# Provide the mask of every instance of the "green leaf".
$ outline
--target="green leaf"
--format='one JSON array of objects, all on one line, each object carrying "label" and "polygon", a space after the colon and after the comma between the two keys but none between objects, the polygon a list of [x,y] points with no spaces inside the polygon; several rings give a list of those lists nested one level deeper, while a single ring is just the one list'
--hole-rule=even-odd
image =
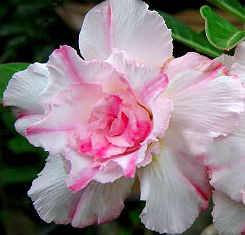
[{"label": "green leaf", "polygon": [[1,64],[0,67],[0,103],[2,103],[2,97],[3,93],[5,90],[9,81],[14,73],[25,69],[27,68],[29,64],[25,63],[11,63],[7,64]]},{"label": "green leaf", "polygon": [[241,41],[245,38],[245,32],[240,30],[234,26],[230,24],[227,20],[223,18],[214,11],[209,7],[207,6],[203,6],[200,10],[202,16],[205,20],[205,23],[206,35],[210,43],[216,47],[222,50],[226,50],[228,51],[233,48]]},{"label": "green leaf", "polygon": [[206,37],[205,37],[201,34],[199,34],[186,25],[181,21],[167,14],[160,11],[159,13],[164,19],[167,25],[172,31],[172,35],[174,39],[194,49],[199,52],[207,55],[212,57],[216,57],[222,54],[222,51],[221,51],[213,46],[209,43]]},{"label": "green leaf", "polygon": [[245,22],[245,12],[244,8],[240,3],[238,0],[208,0],[209,2],[225,11],[233,15],[243,22]]}]

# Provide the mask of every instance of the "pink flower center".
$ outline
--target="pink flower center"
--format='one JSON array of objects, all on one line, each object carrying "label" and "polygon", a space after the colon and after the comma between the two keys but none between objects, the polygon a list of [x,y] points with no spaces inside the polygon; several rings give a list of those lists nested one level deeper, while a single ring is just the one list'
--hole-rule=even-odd
[{"label": "pink flower center", "polygon": [[145,107],[139,104],[134,96],[130,94],[123,93],[121,94],[109,95],[97,102],[94,106],[89,119],[88,132],[88,138],[83,138],[80,142],[80,149],[82,153],[94,155],[99,158],[110,158],[114,156],[125,154],[136,150],[140,147],[140,143],[144,141],[151,131],[152,123],[152,114]]}]

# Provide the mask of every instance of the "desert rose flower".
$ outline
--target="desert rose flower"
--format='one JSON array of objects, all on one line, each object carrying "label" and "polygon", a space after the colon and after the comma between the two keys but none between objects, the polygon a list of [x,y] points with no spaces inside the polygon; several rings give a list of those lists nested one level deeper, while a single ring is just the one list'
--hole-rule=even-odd
[{"label": "desert rose flower", "polygon": [[[233,133],[224,137],[220,137],[216,139],[214,144],[210,148],[208,152],[207,164],[211,180],[210,181],[211,185],[215,188],[213,199],[214,203],[213,215],[216,228],[220,234],[228,235],[243,234],[245,233],[245,115],[243,111],[240,120],[239,125]],[[229,67],[229,74],[242,82],[244,88],[245,86],[245,42],[243,42],[237,46],[234,56],[223,55],[216,59]]]},{"label": "desert rose flower", "polygon": [[15,74],[9,84],[4,94],[4,105],[13,106],[13,110],[19,118],[15,124],[17,131],[26,137],[33,145],[42,147],[50,153],[45,168],[34,181],[29,193],[41,218],[47,222],[70,223],[75,227],[83,227],[96,223],[101,224],[118,217],[124,206],[123,202],[129,193],[135,177],[139,177],[141,189],[141,199],[147,203],[140,217],[147,228],[161,232],[180,233],[187,229],[202,210],[207,208],[210,195],[210,189],[202,158],[195,157],[203,154],[215,137],[231,133],[238,123],[240,114],[243,110],[244,92],[239,80],[227,75],[227,69],[220,63],[194,53],[172,60],[172,43],[171,34],[158,12],[148,10],[148,5],[138,0],[110,0],[99,4],[86,15],[79,39],[79,46],[84,60],[79,57],[73,48],[64,46],[53,52],[46,64],[33,64],[27,70]]}]

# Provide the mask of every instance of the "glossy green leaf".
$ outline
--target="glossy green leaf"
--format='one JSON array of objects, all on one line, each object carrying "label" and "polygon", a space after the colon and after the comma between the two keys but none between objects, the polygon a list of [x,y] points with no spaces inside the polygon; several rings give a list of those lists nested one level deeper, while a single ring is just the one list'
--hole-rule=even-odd
[{"label": "glossy green leaf", "polygon": [[161,12],[158,13],[164,18],[164,19],[169,29],[170,28],[172,32],[172,37],[176,40],[194,49],[199,52],[207,55],[212,57],[216,57],[222,54],[222,51],[221,51],[210,44],[205,36],[196,32],[186,25],[181,21],[165,13]]},{"label": "glossy green leaf", "polygon": [[209,2],[225,11],[233,15],[243,22],[245,22],[245,12],[244,8],[240,3],[238,0],[208,0]]},{"label": "glossy green leaf", "polygon": [[245,38],[245,32],[240,30],[231,24],[225,19],[223,18],[214,11],[209,7],[207,6],[202,6],[200,10],[202,16],[205,20],[205,23],[206,35],[210,43],[216,47],[222,50],[227,50],[227,51],[233,48],[241,41]]},{"label": "glossy green leaf", "polygon": [[0,103],[2,103],[2,97],[3,93],[5,90],[9,81],[14,73],[25,69],[27,68],[29,64],[25,63],[11,63],[7,64],[1,64],[0,67]]}]

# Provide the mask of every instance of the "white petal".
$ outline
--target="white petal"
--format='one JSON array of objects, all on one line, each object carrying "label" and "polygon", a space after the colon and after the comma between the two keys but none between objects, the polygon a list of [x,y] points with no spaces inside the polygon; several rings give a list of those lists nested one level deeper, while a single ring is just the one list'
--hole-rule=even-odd
[{"label": "white petal", "polygon": [[26,135],[26,129],[31,125],[38,121],[40,121],[43,117],[43,115],[37,114],[33,115],[28,115],[21,117],[20,118],[16,120],[15,124],[15,128],[17,132],[24,136]]},{"label": "white petal", "polygon": [[82,196],[76,209],[74,215],[72,222],[72,226],[77,227],[85,227],[95,223],[102,224],[110,221],[118,217],[124,207],[124,199],[128,196],[131,187],[134,181],[133,179],[120,178],[112,183],[103,184],[96,182],[91,182],[88,186],[84,191]]},{"label": "white petal", "polygon": [[233,62],[234,62],[231,68],[231,73],[235,75],[238,75],[241,79],[244,85],[245,85],[245,57],[244,59],[245,51],[245,41],[244,41],[238,45],[236,49],[235,54],[233,58],[234,59]]},{"label": "white petal", "polygon": [[3,104],[9,106],[13,106],[14,111],[18,116],[22,116],[28,114],[39,114],[43,113],[43,109],[39,102],[39,97],[40,93],[44,91],[46,87],[49,80],[49,75],[48,70],[45,64],[36,63],[29,66],[26,70],[15,73],[10,81],[6,90],[3,96]]},{"label": "white petal", "polygon": [[141,63],[161,67],[166,59],[172,56],[172,43],[171,32],[167,28],[163,19],[156,11],[149,11],[147,4],[140,0],[125,0],[121,1],[115,0],[110,0],[102,3],[93,8],[86,16],[80,34],[79,42],[82,55],[86,59],[99,59],[104,60],[108,58],[112,52],[113,47],[119,50],[125,51],[127,55],[134,59],[137,63]]},{"label": "white petal", "polygon": [[213,196],[214,208],[212,213],[215,227],[219,233],[219,234],[226,235],[241,235],[245,233],[245,205],[242,203],[237,202],[232,200],[228,197],[220,192],[219,193],[216,189],[213,193]]},{"label": "white petal", "polygon": [[208,205],[208,199],[210,195],[207,176],[203,167],[198,161],[182,154],[175,153],[169,149],[163,144],[160,154],[154,156],[151,164],[139,170],[139,176],[141,188],[141,200],[146,200],[146,205],[140,217],[146,227],[161,233],[180,233],[186,230],[194,221],[202,209],[206,209]]},{"label": "white petal", "polygon": [[234,57],[226,54],[222,54],[222,55],[214,59],[214,61],[218,61],[222,63],[223,64],[228,67],[229,70],[232,66],[234,62],[233,58]]},{"label": "white petal", "polygon": [[210,146],[207,156],[207,164],[209,171],[211,179],[210,184],[216,189],[223,192],[230,196],[233,200],[245,202],[245,140],[245,113],[243,113],[238,128],[231,134],[225,137],[216,139],[215,143]]},{"label": "white petal", "polygon": [[107,222],[116,218],[120,215],[121,211],[124,207],[123,201],[127,196],[133,183],[133,179],[128,179],[122,178],[112,183],[103,184],[93,181],[84,189],[75,193],[68,189],[65,183],[66,173],[63,162],[61,157],[52,155],[48,157],[46,165],[42,172],[39,174],[38,178],[34,180],[31,188],[28,193],[32,200],[37,211],[42,219],[49,223],[52,221],[59,224],[64,224],[71,223],[75,227],[83,227],[88,226],[94,223],[98,223],[99,224]]},{"label": "white petal", "polygon": [[75,193],[68,189],[65,183],[66,174],[63,163],[62,158],[58,156],[50,155],[47,160],[45,167],[41,173],[39,174],[38,178],[33,181],[32,186],[28,193],[34,203],[34,205],[41,218],[46,222],[49,223],[52,221],[59,223],[66,224],[71,222],[72,216],[79,199],[81,192]]},{"label": "white petal", "polygon": [[[195,155],[206,153],[208,144],[212,143],[214,137],[221,135],[226,135],[232,132],[238,124],[240,114],[244,108],[243,100],[244,98],[244,91],[239,80],[226,76],[218,76],[220,66],[215,67],[207,58],[205,63],[201,63],[197,66],[193,60],[193,54],[189,53],[187,55],[177,59],[169,64],[170,76],[169,77],[170,82],[166,93],[164,94],[170,99],[172,99],[174,106],[171,116],[169,131],[169,144],[172,144],[174,148],[186,148]],[[174,76],[173,70],[177,71],[176,65],[185,70],[176,72]],[[202,60],[201,56],[194,54],[194,58],[198,61]],[[221,66],[221,72],[223,70]],[[178,143],[182,143],[180,146]]]}]

